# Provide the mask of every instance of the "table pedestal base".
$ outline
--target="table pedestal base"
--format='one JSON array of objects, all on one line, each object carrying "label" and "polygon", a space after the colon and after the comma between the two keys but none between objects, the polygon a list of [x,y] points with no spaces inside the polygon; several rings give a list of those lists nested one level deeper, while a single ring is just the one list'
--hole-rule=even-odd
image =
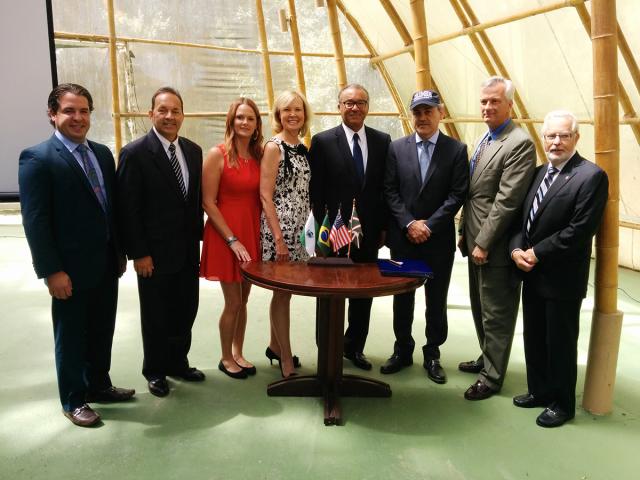
[{"label": "table pedestal base", "polygon": [[311,396],[324,398],[324,425],[342,425],[342,412],[339,400],[341,396],[368,397],[391,397],[391,390],[388,384],[374,379],[342,373],[343,362],[344,298],[329,297],[318,299],[318,370],[316,375],[294,376],[271,383],[267,389],[267,395],[272,396]]}]

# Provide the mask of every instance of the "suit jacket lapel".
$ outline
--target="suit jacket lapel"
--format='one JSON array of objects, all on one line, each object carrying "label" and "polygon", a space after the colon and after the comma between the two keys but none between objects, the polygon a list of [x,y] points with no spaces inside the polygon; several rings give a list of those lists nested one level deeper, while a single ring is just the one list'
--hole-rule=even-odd
[{"label": "suit jacket lapel", "polygon": [[335,130],[336,139],[337,145],[337,149],[340,153],[343,159],[344,163],[347,167],[349,174],[350,178],[357,178],[357,174],[355,170],[353,157],[342,125],[339,125]]},{"label": "suit jacket lapel", "polygon": [[[563,170],[557,176],[545,195],[536,212],[535,220],[542,214],[548,204],[555,195],[566,186],[571,179],[576,173],[575,166],[579,158],[576,153],[565,166]],[[541,169],[544,171],[546,176],[546,168]]]},{"label": "suit jacket lapel", "polygon": [[408,168],[410,175],[414,180],[416,187],[415,191],[419,195],[422,188],[422,181],[418,157],[417,148],[415,137],[415,133],[408,136],[404,146],[405,151],[403,152],[402,157],[407,159],[409,163]]},{"label": "suit jacket lapel", "polygon": [[430,161],[425,177],[424,181],[421,187],[420,194],[439,165],[438,165],[440,154],[442,147],[443,135],[441,131],[433,149]]},{"label": "suit jacket lapel", "polygon": [[170,165],[168,157],[160,141],[152,129],[147,135],[148,144],[152,160],[164,175],[175,194],[184,202],[184,198],[180,189],[177,178]]},{"label": "suit jacket lapel", "polygon": [[55,147],[63,160],[67,163],[72,170],[78,175],[79,179],[102,212],[102,207],[83,169],[73,155],[61,141],[54,135],[53,138]]}]

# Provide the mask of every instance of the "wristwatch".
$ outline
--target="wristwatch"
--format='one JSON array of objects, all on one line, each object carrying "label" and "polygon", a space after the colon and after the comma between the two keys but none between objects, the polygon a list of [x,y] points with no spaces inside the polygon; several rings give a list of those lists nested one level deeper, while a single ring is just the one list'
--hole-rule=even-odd
[{"label": "wristwatch", "polygon": [[228,237],[225,240],[227,244],[229,247],[235,242],[238,240],[236,236],[233,235]]}]

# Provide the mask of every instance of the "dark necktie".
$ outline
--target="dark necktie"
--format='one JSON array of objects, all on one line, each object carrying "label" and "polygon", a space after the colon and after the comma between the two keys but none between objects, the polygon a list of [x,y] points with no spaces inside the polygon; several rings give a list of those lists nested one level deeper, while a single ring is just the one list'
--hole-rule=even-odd
[{"label": "dark necktie", "polygon": [[359,144],[359,137],[356,132],[353,137],[353,158],[355,167],[359,182],[362,184],[364,177],[364,167],[363,156],[361,148]]},{"label": "dark necktie", "polygon": [[172,142],[169,147],[170,157],[170,164],[173,171],[175,175],[177,180],[182,194],[185,199],[187,198],[187,194],[182,173],[177,157],[176,152],[176,147]]},{"label": "dark necktie", "polygon": [[103,210],[106,212],[106,200],[105,195],[99,181],[97,173],[88,155],[88,148],[83,143],[77,146],[77,150],[80,154],[84,171],[95,194]]},{"label": "dark necktie", "polygon": [[476,167],[481,158],[490,142],[490,136],[491,135],[487,134],[477,149],[476,152],[471,161],[470,170],[470,174],[473,175]]},{"label": "dark necktie", "polygon": [[555,166],[550,166],[547,171],[547,172],[536,193],[529,214],[527,222],[526,231],[528,234],[530,229],[532,222],[541,203],[543,198],[547,192],[553,181],[553,179],[558,170]]}]

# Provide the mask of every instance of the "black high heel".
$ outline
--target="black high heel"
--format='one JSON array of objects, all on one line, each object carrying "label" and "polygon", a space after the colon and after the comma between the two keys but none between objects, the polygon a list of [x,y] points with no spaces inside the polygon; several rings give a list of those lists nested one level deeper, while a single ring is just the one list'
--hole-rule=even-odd
[{"label": "black high heel", "polygon": [[[267,347],[265,352],[265,356],[270,360],[270,364],[272,365],[274,360],[280,362],[280,356],[279,356],[269,347]],[[295,355],[293,355],[293,364],[294,368],[300,368],[301,364],[298,357]]]},{"label": "black high heel", "polygon": [[287,379],[298,375],[298,373],[297,372],[293,372],[286,376],[284,374],[282,367],[282,362],[280,361],[278,361],[279,367],[280,367],[281,375],[283,379]]}]

